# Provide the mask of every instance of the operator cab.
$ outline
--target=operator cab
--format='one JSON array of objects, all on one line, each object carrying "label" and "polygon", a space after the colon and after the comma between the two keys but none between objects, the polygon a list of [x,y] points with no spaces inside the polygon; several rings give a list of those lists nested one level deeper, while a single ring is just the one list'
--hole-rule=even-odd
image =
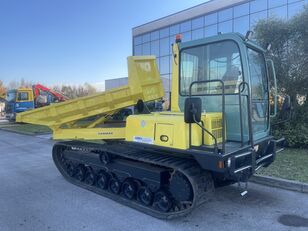
[{"label": "operator cab", "polygon": [[201,109],[202,113],[223,113],[222,117],[225,123],[224,127],[225,141],[227,147],[231,144],[237,147],[252,144],[269,136],[269,82],[265,56],[265,50],[260,47],[241,35],[232,33],[188,42],[175,44],[179,49],[178,82],[178,89],[179,95],[177,101],[180,111],[184,111],[185,104],[185,100],[190,97],[197,97],[201,99]]}]

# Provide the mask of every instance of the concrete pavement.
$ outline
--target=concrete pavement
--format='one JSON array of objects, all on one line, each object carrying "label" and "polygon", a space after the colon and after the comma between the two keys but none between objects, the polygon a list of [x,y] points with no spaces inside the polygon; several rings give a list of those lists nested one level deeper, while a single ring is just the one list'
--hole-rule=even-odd
[{"label": "concrete pavement", "polygon": [[169,221],[155,219],[151,217],[68,183],[61,177],[53,163],[51,156],[52,141],[43,136],[35,137],[0,131],[0,230],[84,230],[169,230],[250,230],[308,230],[308,194],[289,191],[281,189],[268,187],[250,183],[248,193],[245,198],[240,195],[241,190],[234,186],[218,189],[214,197],[211,201],[197,209],[187,217]]}]

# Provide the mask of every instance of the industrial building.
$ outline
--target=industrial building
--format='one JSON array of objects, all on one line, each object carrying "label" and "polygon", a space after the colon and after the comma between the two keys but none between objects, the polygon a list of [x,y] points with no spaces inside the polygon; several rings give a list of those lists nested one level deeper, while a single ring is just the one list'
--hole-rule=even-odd
[{"label": "industrial building", "polygon": [[[133,41],[132,45],[133,55],[155,55],[157,58],[157,63],[162,78],[170,81],[163,81],[167,97],[170,91],[171,73],[171,44],[175,41],[175,34],[182,33],[182,41],[186,41],[198,39],[215,35],[219,33],[238,32],[244,34],[249,30],[253,30],[257,22],[262,19],[266,19],[274,17],[279,19],[288,20],[301,11],[308,2],[308,0],[212,0],[196,6],[136,27],[132,28],[132,35]],[[122,85],[123,79],[108,80],[108,85],[117,86]]]}]

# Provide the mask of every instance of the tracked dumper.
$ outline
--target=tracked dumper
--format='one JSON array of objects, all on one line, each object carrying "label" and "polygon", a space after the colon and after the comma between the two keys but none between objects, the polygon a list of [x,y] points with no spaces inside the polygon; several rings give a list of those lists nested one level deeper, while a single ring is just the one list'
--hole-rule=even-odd
[{"label": "tracked dumper", "polygon": [[[18,114],[17,121],[29,123],[47,125],[52,129],[54,139],[64,140],[55,144],[53,148],[53,159],[57,167],[66,180],[76,185],[107,197],[158,218],[172,218],[185,215],[207,200],[217,187],[248,180],[259,168],[268,166],[274,161],[276,153],[282,150],[283,139],[275,140],[269,133],[269,118],[271,114],[269,104],[269,89],[276,86],[269,86],[269,71],[275,79],[274,69],[271,62],[267,62],[263,49],[239,34],[226,34],[184,43],[178,37],[172,47],[172,89],[170,110],[165,112],[148,112],[146,102],[160,99],[165,95],[154,56],[128,57],[128,85],[91,96],[76,99],[27,112]],[[135,113],[121,120],[117,117],[121,110],[131,106],[136,106]]]}]

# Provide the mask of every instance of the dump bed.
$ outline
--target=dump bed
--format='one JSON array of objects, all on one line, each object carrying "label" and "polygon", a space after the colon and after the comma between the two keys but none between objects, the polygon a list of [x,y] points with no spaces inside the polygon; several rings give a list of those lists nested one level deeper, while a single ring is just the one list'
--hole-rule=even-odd
[{"label": "dump bed", "polygon": [[101,93],[79,98],[37,109],[18,114],[16,120],[17,122],[21,122],[44,125],[51,127],[53,130],[57,129],[64,124],[96,115],[105,114],[111,114],[123,108],[131,106],[136,104],[138,100],[143,100],[144,102],[158,99],[164,96],[164,91],[154,56],[131,56],[127,58],[128,64],[128,85],[110,90]]}]

